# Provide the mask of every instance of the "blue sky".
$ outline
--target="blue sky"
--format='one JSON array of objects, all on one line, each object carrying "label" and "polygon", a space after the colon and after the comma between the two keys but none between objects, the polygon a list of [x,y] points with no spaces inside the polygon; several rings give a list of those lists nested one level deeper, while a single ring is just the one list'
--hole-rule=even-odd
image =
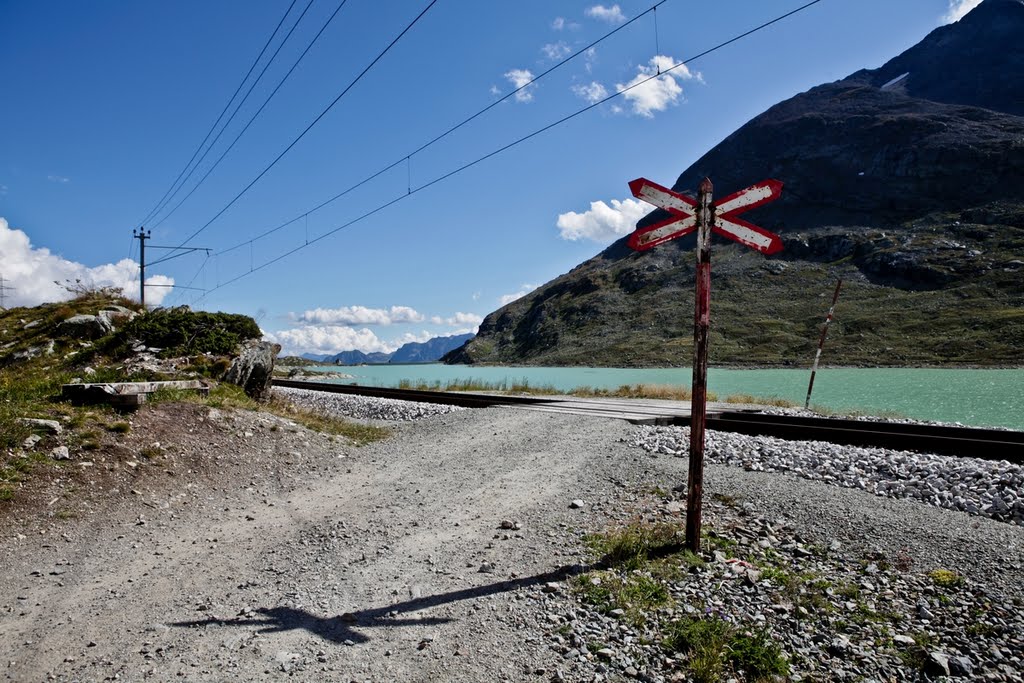
[{"label": "blue sky", "polygon": [[[186,245],[207,248],[147,269],[147,281],[200,289],[147,288],[147,303],[246,313],[289,352],[389,351],[408,341],[473,330],[485,314],[588,259],[622,234],[647,210],[630,198],[626,182],[640,175],[670,186],[682,169],[766,107],[809,88],[881,64],[979,3],[975,0],[824,0],[773,26],[675,70],[429,187],[424,185],[654,73],[804,4],[799,0],[722,0],[710,4],[669,0],[436,144],[411,156],[411,152],[580,49],[653,7],[655,0],[610,2],[439,0],[260,180],[220,214],[429,4],[429,0],[348,0],[228,154],[206,175],[338,7],[341,0],[94,1],[0,0],[0,269],[8,305],[33,305],[67,296],[53,280],[120,285],[137,298],[138,241],[130,237],[173,184],[283,17],[281,29],[235,100],[237,104],[293,25],[290,35],[208,155],[173,200],[146,222],[153,247]],[[313,213],[310,209],[395,162],[396,167]],[[400,197],[394,204],[341,229],[354,219]],[[259,240],[253,238],[298,216],[297,221]],[[150,248],[148,263],[170,253]],[[298,247],[297,252],[265,267],[260,266]]]}]

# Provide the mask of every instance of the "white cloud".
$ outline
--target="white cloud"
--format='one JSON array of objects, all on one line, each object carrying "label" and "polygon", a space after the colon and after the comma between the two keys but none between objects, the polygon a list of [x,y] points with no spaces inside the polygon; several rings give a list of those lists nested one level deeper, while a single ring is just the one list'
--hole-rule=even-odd
[{"label": "white cloud", "polygon": [[[305,326],[274,332],[264,332],[264,339],[282,345],[282,355],[299,355],[303,353],[334,354],[345,351],[357,350],[366,353],[380,352],[391,353],[397,350],[406,343],[423,343],[439,335],[425,330],[418,333],[408,332],[389,340],[383,340],[372,331],[366,328],[357,329],[350,326],[340,325],[303,325]],[[461,334],[464,330],[458,330],[447,334]]]},{"label": "white cloud", "polygon": [[518,292],[511,294],[505,294],[500,297],[500,304],[503,306],[523,297],[536,289],[538,285],[528,284],[523,284]]},{"label": "white cloud", "polygon": [[312,325],[282,331],[265,333],[265,339],[282,345],[282,355],[295,355],[308,352],[325,353],[335,353],[351,350],[359,350],[366,353],[375,352],[391,352],[398,348],[379,339],[373,332],[366,328],[356,329],[346,326],[324,325]]},{"label": "white cloud", "polygon": [[454,315],[446,320],[447,324],[454,326],[458,325],[465,326],[470,326],[474,327],[479,325],[483,321],[483,317],[476,314],[461,312],[456,312]]},{"label": "white cloud", "polygon": [[[525,87],[529,82],[533,80],[534,76],[528,69],[513,69],[504,74],[505,78],[509,80],[516,89]],[[516,101],[521,102],[530,102],[533,98],[532,87],[517,91],[515,97]]]},{"label": "white cloud", "polygon": [[942,19],[943,23],[950,23],[958,21],[980,4],[983,0],[949,0],[949,9]]},{"label": "white cloud", "polygon": [[392,350],[396,350],[406,343],[424,343],[438,335],[427,331],[423,331],[418,334],[410,333],[406,333],[388,343]]},{"label": "white cloud", "polygon": [[636,222],[652,209],[648,204],[634,199],[628,198],[624,200],[611,200],[611,206],[600,200],[591,202],[590,210],[582,213],[569,212],[558,215],[557,226],[563,239],[573,241],[586,238],[601,243],[607,243],[634,231]]},{"label": "white cloud", "polygon": [[51,182],[62,184],[66,184],[66,183],[70,182],[70,178],[52,174],[47,176],[47,180]]},{"label": "white cloud", "polygon": [[501,89],[497,87],[498,86],[492,84],[489,90],[489,91],[492,96],[496,96],[501,95]]},{"label": "white cloud", "polygon": [[[666,72],[678,62],[669,56],[658,55],[652,58],[647,65],[638,65],[636,76],[627,84],[616,84],[616,88],[631,105],[633,113],[649,118],[653,118],[653,112],[662,111],[678,101],[683,92],[679,82],[689,80],[703,81],[701,74],[692,72],[684,65],[679,66],[670,72]],[[661,75],[655,78],[650,78],[660,73]]]},{"label": "white cloud", "polygon": [[[81,285],[88,287],[120,287],[128,298],[138,299],[138,263],[129,259],[93,267],[67,260],[41,247],[33,247],[26,233],[9,227],[8,222],[0,217],[0,272],[4,277],[4,284],[14,290],[5,294],[7,306],[34,306],[46,302],[62,301],[72,298],[73,294],[57,283],[80,281]],[[147,288],[147,304],[159,305],[172,288],[166,287]],[[169,285],[174,283],[174,279],[161,275],[147,277],[146,284]]]},{"label": "white cloud", "polygon": [[606,7],[602,5],[597,5],[590,7],[585,10],[585,14],[589,17],[611,24],[616,24],[623,23],[626,19],[617,3],[610,7]]},{"label": "white cloud", "polygon": [[8,192],[9,188],[5,185],[0,184],[0,196],[5,196]]},{"label": "white cloud", "polygon": [[308,310],[297,316],[293,314],[292,318],[303,323],[326,325],[344,325],[348,326],[363,325],[385,325],[422,322],[425,317],[414,309],[406,306],[393,306],[388,309],[375,309],[362,306],[348,306],[331,309],[319,308]]},{"label": "white cloud", "polygon": [[[433,316],[429,319],[431,323],[438,326],[445,325],[449,326],[468,325],[472,325],[472,330],[466,331],[474,331],[483,320],[482,316],[470,313],[458,312],[452,316],[447,318],[440,316]],[[457,334],[453,331],[451,334]]]},{"label": "white cloud", "polygon": [[557,17],[552,21],[551,28],[556,31],[560,31],[564,29],[566,25],[566,20],[562,17]]},{"label": "white cloud", "polygon": [[557,61],[567,56],[571,53],[571,49],[564,41],[558,41],[560,42],[545,44],[541,49],[542,52],[549,61]]},{"label": "white cloud", "polygon": [[592,104],[600,101],[604,99],[608,96],[608,91],[601,83],[594,81],[583,86],[578,84],[571,87],[572,92],[581,98]]}]

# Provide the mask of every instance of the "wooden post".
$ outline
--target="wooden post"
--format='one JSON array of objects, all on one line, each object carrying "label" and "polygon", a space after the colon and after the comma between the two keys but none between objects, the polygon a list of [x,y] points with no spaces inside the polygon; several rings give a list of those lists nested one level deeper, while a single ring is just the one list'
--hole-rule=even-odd
[{"label": "wooden post", "polygon": [[805,401],[805,409],[809,408],[810,400],[816,372],[826,338],[828,328],[833,318],[835,308],[842,284],[841,277],[837,282],[833,297],[832,302],[822,329],[818,347],[813,363],[808,389]]},{"label": "wooden post", "polygon": [[707,376],[710,311],[710,244],[711,230],[714,223],[714,207],[712,203],[713,184],[706,177],[699,186],[696,215],[697,233],[697,266],[695,300],[693,375],[692,384],[690,446],[687,494],[686,544],[690,552],[699,552],[700,542],[707,391]]}]

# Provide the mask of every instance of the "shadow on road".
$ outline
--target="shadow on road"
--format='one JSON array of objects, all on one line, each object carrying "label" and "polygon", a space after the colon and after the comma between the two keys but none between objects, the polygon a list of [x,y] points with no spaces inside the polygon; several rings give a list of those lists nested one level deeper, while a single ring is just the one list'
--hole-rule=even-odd
[{"label": "shadow on road", "polygon": [[330,617],[321,617],[302,609],[287,607],[259,608],[254,615],[231,618],[209,618],[169,623],[170,626],[190,628],[206,626],[258,626],[260,633],[272,633],[301,629],[334,643],[363,643],[371,640],[359,630],[380,627],[417,626],[430,626],[448,623],[453,619],[437,617],[400,618],[400,615],[433,607],[563,580],[586,569],[578,565],[570,565],[537,575],[506,580],[490,584],[405,601],[378,608],[367,609]]}]

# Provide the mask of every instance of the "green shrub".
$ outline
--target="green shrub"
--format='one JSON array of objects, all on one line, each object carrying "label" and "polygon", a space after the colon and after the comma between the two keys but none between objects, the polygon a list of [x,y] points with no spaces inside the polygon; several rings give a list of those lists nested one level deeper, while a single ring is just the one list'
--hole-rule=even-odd
[{"label": "green shrub", "polygon": [[239,314],[195,312],[185,307],[158,309],[137,317],[125,326],[120,336],[124,339],[138,339],[148,346],[163,349],[161,354],[165,357],[211,353],[221,355],[232,353],[237,345],[246,340],[260,338],[262,334],[258,326],[252,318]]}]

